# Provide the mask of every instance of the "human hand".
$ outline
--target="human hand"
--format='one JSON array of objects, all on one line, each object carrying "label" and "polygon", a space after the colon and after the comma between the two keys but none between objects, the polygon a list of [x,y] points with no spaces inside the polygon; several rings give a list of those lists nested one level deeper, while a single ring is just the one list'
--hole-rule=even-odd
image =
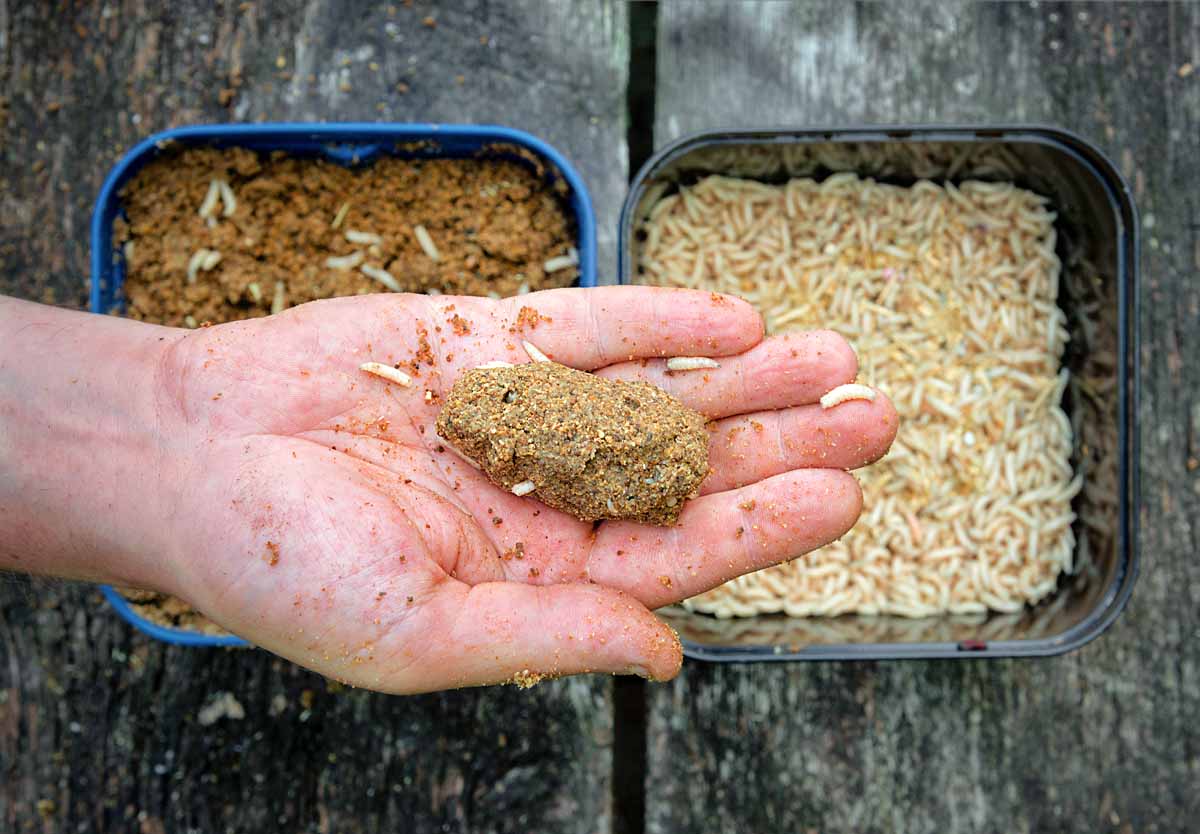
[{"label": "human hand", "polygon": [[[703,292],[627,287],[542,292],[498,302],[480,298],[376,295],[312,303],[266,318],[169,335],[158,361],[154,394],[159,447],[144,465],[155,467],[140,521],[120,528],[156,531],[143,537],[121,534],[122,547],[155,552],[127,562],[156,566],[146,585],[177,595],[226,628],[289,659],[354,685],[402,693],[596,671],[671,678],[682,662],[678,640],[650,609],[680,601],[743,573],[801,555],[842,535],[859,516],[862,495],[848,470],[878,459],[892,442],[898,418],[885,396],[824,410],[815,404],[821,393],[855,378],[857,361],[843,339],[827,331],[762,340],[761,319],[744,301]],[[443,399],[459,373],[488,361],[527,362],[520,340],[527,339],[563,364],[608,376],[652,381],[713,420],[708,479],[671,529],[611,520],[594,526],[496,487],[437,438],[434,425]],[[358,370],[361,362],[416,363],[411,387],[400,387]],[[720,369],[667,374],[661,356],[718,356]],[[537,327],[520,329],[522,307],[539,313]]]}]

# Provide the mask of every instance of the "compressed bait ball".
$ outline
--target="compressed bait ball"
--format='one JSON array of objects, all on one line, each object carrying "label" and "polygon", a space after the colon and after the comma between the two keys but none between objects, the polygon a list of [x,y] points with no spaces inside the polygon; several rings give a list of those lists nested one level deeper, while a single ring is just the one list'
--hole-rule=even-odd
[{"label": "compressed bait ball", "polygon": [[708,470],[708,437],[704,418],[662,390],[646,383],[609,380],[548,361],[505,367],[485,367],[466,372],[454,385],[437,422],[438,434],[480,467],[493,482],[518,494],[526,494],[584,521],[627,519],[655,525],[673,525],[686,500],[695,496]]}]

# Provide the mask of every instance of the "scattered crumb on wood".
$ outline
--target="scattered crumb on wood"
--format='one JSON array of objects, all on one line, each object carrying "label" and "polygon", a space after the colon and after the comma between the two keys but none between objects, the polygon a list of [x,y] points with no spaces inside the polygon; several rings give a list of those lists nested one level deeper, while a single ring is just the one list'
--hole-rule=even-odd
[{"label": "scattered crumb on wood", "polygon": [[223,718],[227,718],[231,720],[241,720],[246,716],[243,706],[232,693],[225,691],[218,694],[197,712],[197,721],[202,726],[211,726]]},{"label": "scattered crumb on wood", "polygon": [[527,689],[533,687],[543,680],[545,676],[526,669],[519,672],[513,676],[512,683],[521,689]]}]

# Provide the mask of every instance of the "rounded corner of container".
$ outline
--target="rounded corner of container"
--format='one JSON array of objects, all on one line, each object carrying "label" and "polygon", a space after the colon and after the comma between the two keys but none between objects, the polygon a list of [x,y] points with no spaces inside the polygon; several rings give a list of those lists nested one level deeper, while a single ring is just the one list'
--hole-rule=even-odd
[{"label": "rounded corner of container", "polygon": [[1073,130],[1055,124],[1031,124],[1012,128],[1011,132],[1027,133],[1086,156],[1088,162],[1097,167],[1099,173],[1117,193],[1120,203],[1130,211],[1136,231],[1137,209],[1131,186],[1118,166],[1105,150],[1093,139]]},{"label": "rounded corner of container", "polygon": [[682,149],[695,145],[699,145],[723,135],[728,135],[730,131],[709,130],[693,131],[670,141],[653,152],[639,168],[630,182],[630,188],[626,193],[626,205],[632,196],[638,185],[647,179],[666,160],[672,157]]},{"label": "rounded corner of container", "polygon": [[114,588],[108,585],[101,585],[100,589],[106,600],[122,619],[147,636],[168,644],[196,647],[247,647],[252,645],[242,638],[232,635],[212,635],[176,628],[162,626],[148,620],[137,613],[126,599]]},{"label": "rounded corner of container", "polygon": [[1068,632],[1064,637],[1061,645],[1045,654],[1054,656],[1063,655],[1081,649],[1104,635],[1113,627],[1127,607],[1140,573],[1140,555],[1135,547],[1131,546],[1126,559],[1125,572],[1118,586],[1109,598],[1107,605],[1092,618],[1086,619],[1076,627],[1075,633]]}]

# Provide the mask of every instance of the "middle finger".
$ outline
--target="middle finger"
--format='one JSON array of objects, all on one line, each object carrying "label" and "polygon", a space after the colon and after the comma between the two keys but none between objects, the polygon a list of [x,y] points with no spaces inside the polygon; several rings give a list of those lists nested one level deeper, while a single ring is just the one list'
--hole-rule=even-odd
[{"label": "middle finger", "polygon": [[667,371],[665,359],[639,360],[611,365],[595,372],[604,377],[648,382],[667,391],[686,405],[711,418],[815,403],[825,393],[839,385],[851,382],[857,374],[857,358],[845,339],[832,331],[810,331],[770,338],[742,354],[717,359],[719,368],[675,372]]},{"label": "middle finger", "polygon": [[830,409],[810,405],[727,418],[710,424],[709,463],[711,472],[701,485],[701,494],[710,494],[740,487],[795,469],[822,468],[849,470],[859,468],[877,460],[886,453],[895,437],[899,419],[890,400],[878,391],[873,401],[852,400]]}]

